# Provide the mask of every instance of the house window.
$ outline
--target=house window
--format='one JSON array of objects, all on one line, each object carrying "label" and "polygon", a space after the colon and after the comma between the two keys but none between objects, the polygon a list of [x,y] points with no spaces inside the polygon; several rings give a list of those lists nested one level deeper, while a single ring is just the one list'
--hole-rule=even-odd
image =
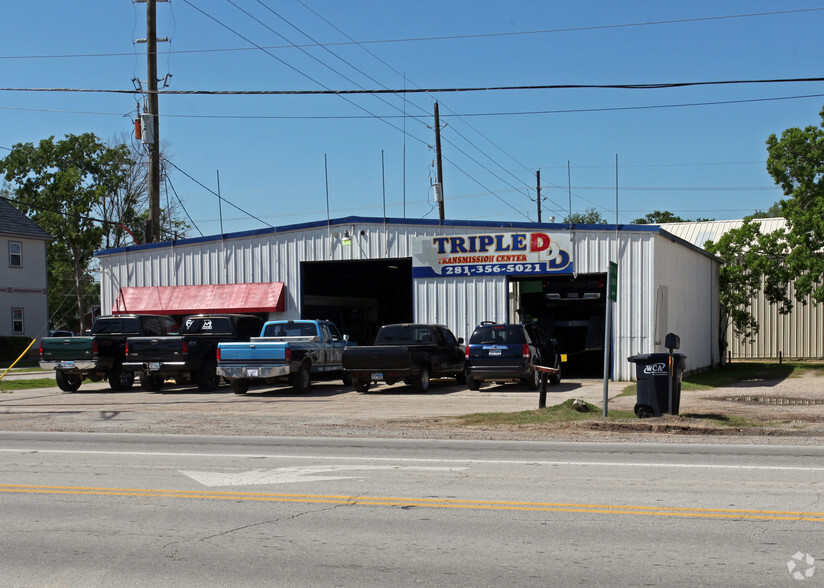
[{"label": "house window", "polygon": [[12,308],[12,334],[24,334],[24,312],[22,308]]},{"label": "house window", "polygon": [[23,264],[22,261],[22,242],[9,241],[9,263],[10,267],[17,268],[21,268]]}]

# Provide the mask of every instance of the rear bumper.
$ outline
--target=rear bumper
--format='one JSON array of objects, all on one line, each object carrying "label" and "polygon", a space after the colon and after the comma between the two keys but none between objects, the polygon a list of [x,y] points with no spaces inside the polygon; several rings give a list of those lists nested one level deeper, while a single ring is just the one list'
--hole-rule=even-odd
[{"label": "rear bumper", "polygon": [[185,362],[124,362],[122,365],[123,369],[129,371],[143,371],[148,374],[157,375],[167,375],[180,374],[181,372],[190,371],[191,367],[187,366]]},{"label": "rear bumper", "polygon": [[224,366],[218,365],[216,369],[217,374],[228,379],[263,379],[284,377],[289,376],[291,371],[289,366],[264,366],[260,365],[238,366]]},{"label": "rear bumper", "polygon": [[530,365],[474,366],[468,365],[466,369],[466,376],[477,380],[488,381],[521,380],[533,377],[533,370]]},{"label": "rear bumper", "polygon": [[71,372],[92,371],[97,369],[97,365],[95,361],[91,360],[77,360],[73,361],[40,361],[39,364],[40,368],[48,370],[56,369],[60,369],[64,371]]}]

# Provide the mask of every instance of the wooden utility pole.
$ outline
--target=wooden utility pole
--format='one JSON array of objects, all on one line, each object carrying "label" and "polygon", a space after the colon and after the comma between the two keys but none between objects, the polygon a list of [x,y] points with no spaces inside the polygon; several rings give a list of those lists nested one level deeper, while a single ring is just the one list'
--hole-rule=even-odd
[{"label": "wooden utility pole", "polygon": [[537,208],[537,213],[538,223],[541,223],[542,219],[541,206],[541,187],[540,174],[540,170],[537,170],[536,174],[537,184],[536,190]]},{"label": "wooden utility pole", "polygon": [[434,117],[436,144],[436,155],[437,177],[437,181],[440,187],[439,212],[439,218],[441,222],[445,219],[444,198],[442,161],[441,150],[440,132],[439,113],[438,103],[435,101],[434,110]]},{"label": "wooden utility pole", "polygon": [[150,157],[149,162],[148,182],[149,198],[149,221],[145,237],[145,243],[158,242],[160,235],[160,163],[158,101],[156,13],[156,0],[146,0],[147,6],[147,61],[148,109],[149,121],[152,129],[151,142],[147,143]]}]

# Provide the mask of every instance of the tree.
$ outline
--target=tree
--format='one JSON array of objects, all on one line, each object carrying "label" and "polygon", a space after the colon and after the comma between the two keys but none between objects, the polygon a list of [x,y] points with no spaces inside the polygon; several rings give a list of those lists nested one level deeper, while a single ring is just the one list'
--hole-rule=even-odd
[{"label": "tree", "polygon": [[50,290],[49,301],[52,312],[63,310],[65,298],[73,294],[75,303],[74,307],[82,331],[86,328],[85,317],[89,304],[87,296],[94,288],[94,278],[88,270],[94,251],[100,247],[107,230],[92,214],[123,186],[132,161],[125,145],[107,146],[91,133],[80,135],[67,135],[63,140],[55,141],[53,137],[40,141],[36,147],[33,143],[15,144],[8,155],[0,161],[0,172],[10,184],[14,195],[13,203],[45,230],[55,237],[48,249]]},{"label": "tree", "polygon": [[687,219],[684,219],[676,215],[669,211],[656,211],[653,212],[646,215],[645,217],[634,220],[631,224],[656,224],[678,222],[687,222]]},{"label": "tree", "polygon": [[582,224],[607,224],[607,220],[594,208],[588,208],[585,212],[581,213],[581,212],[572,213],[564,218],[563,223]]},{"label": "tree", "polygon": [[824,154],[824,108],[819,115],[822,120],[819,126],[810,125],[803,129],[791,128],[784,131],[779,139],[773,134],[766,141],[768,153],[767,170],[788,198],[779,202],[782,215],[787,220],[786,241],[786,265],[789,275],[794,276],[795,298],[801,302],[807,296],[818,302],[824,301],[824,254]]},{"label": "tree", "polygon": [[[102,248],[115,248],[127,245],[132,242],[141,243],[145,241],[145,224],[149,217],[148,171],[149,161],[148,153],[130,140],[128,135],[122,134],[113,140],[114,145],[124,145],[128,149],[129,155],[128,171],[122,184],[118,190],[100,203],[96,211],[96,216],[106,221],[107,230]],[[161,225],[160,230],[162,239],[177,239],[186,235],[190,226],[179,218],[182,206],[169,198],[167,190],[166,206],[161,209],[160,214]],[[161,172],[161,184],[166,178],[166,173],[164,168]],[[161,161],[166,161],[165,153],[161,150]]]},{"label": "tree", "polygon": [[782,217],[783,211],[782,213],[781,202],[773,203],[766,211],[756,209],[753,214],[745,218],[755,219],[770,218],[777,218]]}]

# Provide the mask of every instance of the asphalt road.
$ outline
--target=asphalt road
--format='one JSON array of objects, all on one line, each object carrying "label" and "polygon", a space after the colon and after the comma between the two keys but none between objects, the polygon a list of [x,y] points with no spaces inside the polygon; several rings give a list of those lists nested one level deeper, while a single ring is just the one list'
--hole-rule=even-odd
[{"label": "asphalt road", "polygon": [[452,586],[643,585],[768,586],[797,585],[790,572],[799,572],[809,586],[824,584],[823,569],[815,573],[824,535],[824,447],[505,442],[95,434],[1,432],[0,437],[0,512],[5,528],[0,538],[0,584],[4,586],[60,585],[83,586],[258,586]]}]

